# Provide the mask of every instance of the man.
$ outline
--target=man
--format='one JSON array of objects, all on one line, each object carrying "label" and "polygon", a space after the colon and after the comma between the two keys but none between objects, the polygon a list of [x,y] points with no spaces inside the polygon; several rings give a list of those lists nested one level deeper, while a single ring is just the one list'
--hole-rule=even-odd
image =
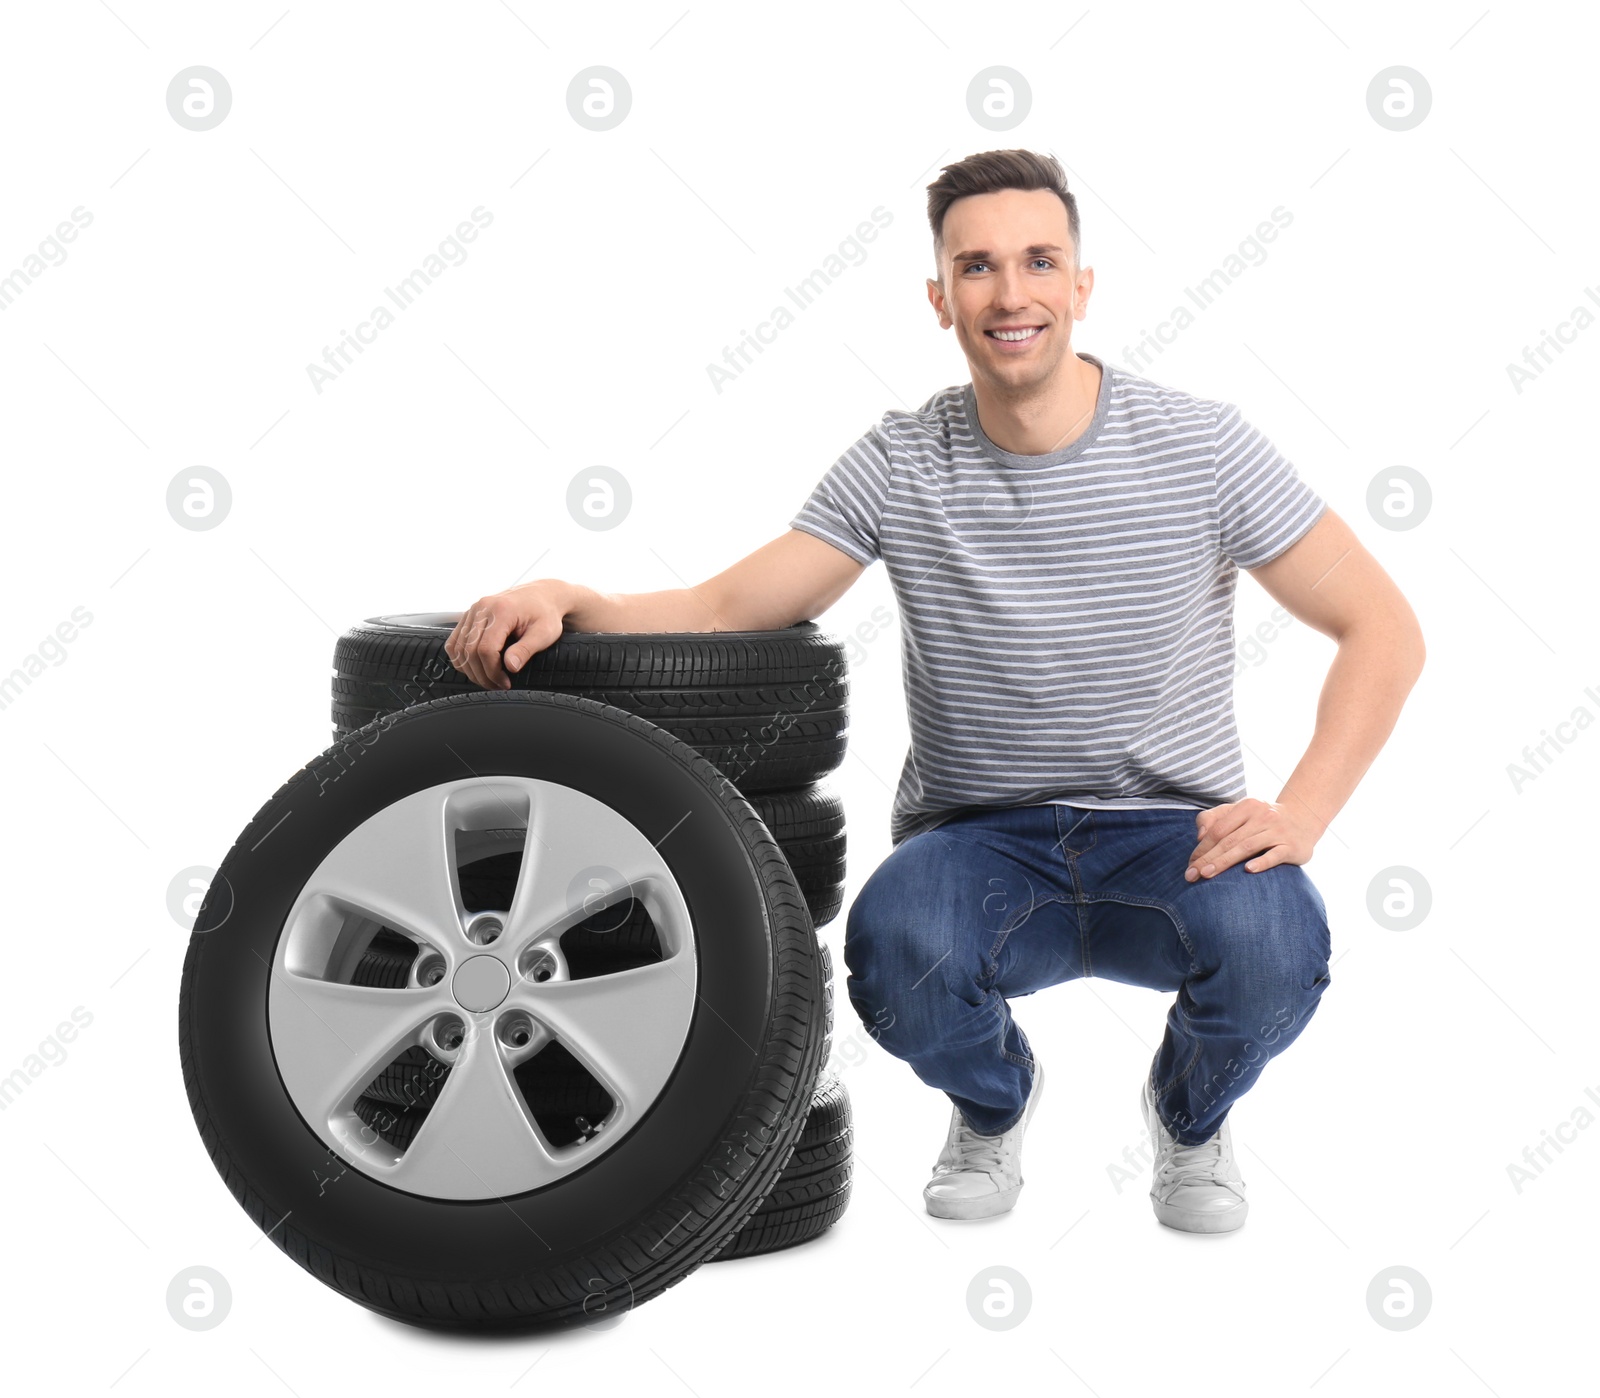
[{"label": "man", "polygon": [[[1215,1234],[1240,1227],[1248,1207],[1226,1116],[1269,1059],[1299,1036],[1327,985],[1331,946],[1322,898],[1301,867],[1388,737],[1425,658],[1419,625],[1404,598],[1349,528],[1232,404],[1195,398],[1071,350],[1072,323],[1085,317],[1094,277],[1082,263],[1077,204],[1055,159],[1016,149],[983,153],[945,167],[927,192],[937,268],[927,293],[942,328],[955,329],[972,381],[937,392],[914,412],[890,411],[837,460],[780,537],[697,588],[618,596],[551,579],[478,601],[451,635],[446,652],[479,685],[507,687],[511,671],[566,630],[763,630],[819,615],[882,557],[899,601],[911,743],[890,814],[892,849],[850,907],[844,949],[851,1003],[878,1042],[953,1101],[949,1134],[923,1195],[928,1213],[947,1219],[986,1218],[1012,1209],[1021,1191],[1021,1139],[1042,1095],[1043,1075],[1007,1000],[1089,974],[1177,993],[1141,1099],[1155,1155],[1151,1199],[1158,1220],[1181,1230]],[[1310,745],[1273,802],[1247,797],[1232,706],[1234,589],[1243,567],[1293,616],[1337,642]]]}]

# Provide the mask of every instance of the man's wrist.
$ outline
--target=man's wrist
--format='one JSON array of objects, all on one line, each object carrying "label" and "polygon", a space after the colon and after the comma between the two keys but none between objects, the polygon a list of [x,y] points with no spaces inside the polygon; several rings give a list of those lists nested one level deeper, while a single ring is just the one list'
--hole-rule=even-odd
[{"label": "man's wrist", "polygon": [[562,612],[563,630],[590,631],[605,629],[596,624],[598,610],[606,600],[596,590],[585,585],[564,580],[552,579],[547,581],[554,590],[554,600]]}]

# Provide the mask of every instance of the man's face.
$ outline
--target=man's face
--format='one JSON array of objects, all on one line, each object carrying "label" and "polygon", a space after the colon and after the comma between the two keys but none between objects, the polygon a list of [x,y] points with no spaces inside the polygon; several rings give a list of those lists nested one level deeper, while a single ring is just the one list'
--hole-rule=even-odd
[{"label": "man's face", "polygon": [[[1006,393],[1026,393],[1049,386],[1068,358],[1073,320],[1083,318],[1093,281],[1092,269],[1078,272],[1065,205],[1049,190],[1004,190],[957,199],[948,209],[944,222],[942,281],[928,280],[929,297],[944,328],[953,327],[973,376]],[[999,337],[996,332],[1032,331],[1019,339]]]}]

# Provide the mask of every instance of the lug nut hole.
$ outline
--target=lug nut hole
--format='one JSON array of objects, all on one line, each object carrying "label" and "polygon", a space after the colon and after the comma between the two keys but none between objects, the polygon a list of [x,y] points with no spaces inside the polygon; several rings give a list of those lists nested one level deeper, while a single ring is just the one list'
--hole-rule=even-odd
[{"label": "lug nut hole", "polygon": [[467,927],[467,935],[469,940],[478,945],[488,945],[498,940],[504,928],[503,918],[498,914],[484,913],[474,917]]},{"label": "lug nut hole", "polygon": [[547,982],[555,976],[558,968],[555,956],[547,947],[536,947],[531,949],[521,958],[520,973],[524,979],[538,983]]},{"label": "lug nut hole", "polygon": [[499,1025],[499,1034],[502,1044],[511,1049],[524,1049],[532,1042],[534,1035],[534,1025],[526,1014],[517,1013],[506,1017]]},{"label": "lug nut hole", "polygon": [[435,1021],[433,1035],[438,1046],[447,1053],[453,1053],[462,1047],[465,1037],[465,1024],[454,1015],[444,1015]]}]

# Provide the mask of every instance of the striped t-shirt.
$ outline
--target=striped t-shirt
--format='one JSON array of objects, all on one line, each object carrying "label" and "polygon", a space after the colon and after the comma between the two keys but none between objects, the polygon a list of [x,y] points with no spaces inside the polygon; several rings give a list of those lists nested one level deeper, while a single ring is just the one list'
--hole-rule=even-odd
[{"label": "striped t-shirt", "polygon": [[1247,795],[1233,708],[1234,598],[1237,570],[1266,564],[1306,534],[1326,503],[1235,406],[1162,386],[1083,354],[1103,372],[1092,422],[1067,448],[1039,456],[998,449],[980,427],[971,383],[943,388],[914,412],[890,410],[831,466],[791,522],[864,564],[883,558],[899,605],[910,742],[890,815],[893,845],[967,808],[1062,803],[1076,806],[1209,808]]}]

